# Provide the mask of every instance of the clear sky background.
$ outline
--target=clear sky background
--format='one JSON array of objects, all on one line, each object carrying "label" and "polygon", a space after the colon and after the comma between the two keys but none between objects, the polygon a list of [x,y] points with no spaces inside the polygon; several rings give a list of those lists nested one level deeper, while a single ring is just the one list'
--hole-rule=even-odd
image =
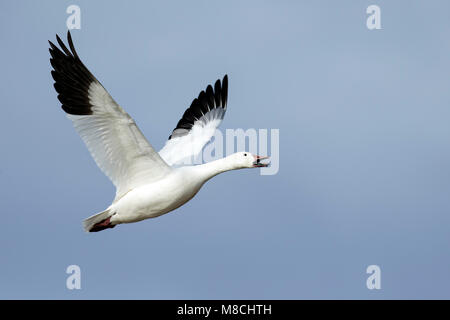
[{"label": "clear sky background", "polygon": [[[0,121],[0,298],[81,299],[101,298],[182,299],[254,298],[259,299],[369,299],[450,298],[450,26],[448,1],[173,1],[9,1],[0,1],[1,74],[0,79],[1,114]],[[56,32],[66,39],[66,8],[73,3],[81,7],[81,29],[71,32],[80,58],[133,118],[156,149],[160,149],[185,109],[206,85],[229,74],[229,108],[221,128],[274,128],[280,130],[280,170],[276,176],[261,176],[257,169],[229,172],[210,180],[193,200],[171,214],[93,234],[82,231],[81,220],[108,207],[114,196],[114,187],[98,168],[62,110],[53,87],[47,40],[55,40]],[[66,289],[66,267],[73,264],[81,266],[82,290]],[[381,267],[381,290],[366,289],[366,267],[375,263]],[[368,30],[366,8],[372,4],[380,5],[382,30]]]}]

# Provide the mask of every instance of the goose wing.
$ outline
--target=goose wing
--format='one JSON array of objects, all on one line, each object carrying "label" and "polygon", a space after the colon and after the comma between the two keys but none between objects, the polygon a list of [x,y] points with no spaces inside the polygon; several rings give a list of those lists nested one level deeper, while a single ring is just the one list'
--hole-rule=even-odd
[{"label": "goose wing", "polygon": [[83,64],[74,48],[70,32],[68,32],[68,42],[70,51],[57,35],[57,41],[61,50],[49,41],[50,45],[51,64],[54,69],[51,73],[54,80],[54,87],[58,93],[58,97],[63,109],[86,145],[98,166],[110,179],[116,187],[116,200],[130,190],[144,184],[160,179],[170,172],[171,168],[162,159],[145,138],[133,119],[119,106],[101,84]]},{"label": "goose wing", "polygon": [[185,112],[170,136],[164,147],[160,151],[159,153],[166,163],[172,166],[181,165],[187,165],[192,163],[192,159],[201,152],[203,148],[211,139],[215,131],[223,120],[227,107],[228,83],[228,78],[226,74],[221,82],[219,79],[215,83],[214,88],[209,84],[205,90],[200,92],[198,98],[194,99],[190,106]]}]

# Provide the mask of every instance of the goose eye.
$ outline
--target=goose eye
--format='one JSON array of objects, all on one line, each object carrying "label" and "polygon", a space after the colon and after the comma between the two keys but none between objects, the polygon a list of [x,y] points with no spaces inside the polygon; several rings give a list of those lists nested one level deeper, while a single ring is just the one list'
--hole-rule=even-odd
[{"label": "goose eye", "polygon": [[244,156],[247,156],[246,152],[245,154],[244,152]]}]

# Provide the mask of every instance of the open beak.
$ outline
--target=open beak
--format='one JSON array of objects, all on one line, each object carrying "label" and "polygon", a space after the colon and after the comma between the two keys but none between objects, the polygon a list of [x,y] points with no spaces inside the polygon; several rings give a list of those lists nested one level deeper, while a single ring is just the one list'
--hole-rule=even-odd
[{"label": "open beak", "polygon": [[253,167],[267,167],[270,163],[271,162],[266,162],[262,163],[261,160],[265,160],[270,158],[267,156],[254,156],[254,160],[255,159],[253,163]]}]

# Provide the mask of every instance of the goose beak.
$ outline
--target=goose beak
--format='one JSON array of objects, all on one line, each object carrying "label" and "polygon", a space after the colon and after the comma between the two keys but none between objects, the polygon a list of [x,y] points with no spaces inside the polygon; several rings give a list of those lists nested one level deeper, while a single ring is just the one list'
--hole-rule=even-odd
[{"label": "goose beak", "polygon": [[261,160],[269,159],[269,157],[267,156],[261,156],[256,155],[254,158],[253,167],[269,167],[267,166],[271,163],[270,162],[262,163]]}]

